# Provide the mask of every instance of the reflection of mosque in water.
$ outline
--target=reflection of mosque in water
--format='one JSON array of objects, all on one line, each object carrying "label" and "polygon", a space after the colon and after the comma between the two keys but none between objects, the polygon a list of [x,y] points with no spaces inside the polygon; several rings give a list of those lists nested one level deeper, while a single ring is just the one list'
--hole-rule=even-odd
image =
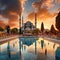
[{"label": "reflection of mosque in water", "polygon": [[[27,37],[27,38],[19,38],[18,44],[19,44],[19,47],[18,48],[19,48],[19,55],[21,55],[22,51],[25,50],[27,46],[31,46],[33,43],[35,43],[35,52],[34,52],[36,54],[37,53],[37,42],[36,42],[36,39],[38,40],[38,38],[35,37],[35,38],[29,38]],[[17,44],[13,43],[13,48],[11,47],[11,45],[10,45],[10,41],[8,42],[8,46],[7,46],[7,54],[8,54],[8,56],[10,58],[12,57],[11,51],[12,51],[12,49],[14,49],[16,47],[15,45]],[[20,57],[20,56],[19,56]]]},{"label": "reflection of mosque in water", "polygon": [[[33,37],[31,38],[31,37],[21,37],[11,41],[7,42],[6,44],[3,44],[0,46],[2,48],[0,49],[0,56],[3,56],[4,58],[2,58],[0,57],[0,60],[6,60],[6,59],[9,60],[12,59],[12,60],[15,59],[15,60],[23,60],[22,58],[24,58],[24,60],[29,60],[30,59],[30,60],[33,60],[33,58],[35,59],[36,56],[37,56],[37,59],[36,60],[38,60],[39,57],[39,60],[46,60],[46,58],[48,58],[48,56],[49,56],[49,59],[48,60],[50,59],[50,60],[60,60],[60,47],[59,44],[57,44],[53,42],[50,42],[51,41],[44,40],[40,38],[35,37],[34,39]],[[38,53],[40,54],[38,57]],[[43,57],[46,57],[45,59]],[[30,54],[32,54],[31,56]],[[42,57],[40,55],[42,55]],[[50,59],[52,57],[52,59]],[[31,57],[32,59],[30,59]],[[5,46],[7,46],[5,47]],[[41,53],[43,53],[41,54]],[[30,56],[28,57],[28,56]],[[33,58],[32,57],[33,56]],[[4,59],[4,58],[6,58]],[[27,55],[26,55],[27,54]],[[43,54],[43,55],[42,54]],[[52,55],[53,54],[53,55]],[[50,55],[50,56],[49,55]],[[42,59],[41,59],[42,58]]]}]

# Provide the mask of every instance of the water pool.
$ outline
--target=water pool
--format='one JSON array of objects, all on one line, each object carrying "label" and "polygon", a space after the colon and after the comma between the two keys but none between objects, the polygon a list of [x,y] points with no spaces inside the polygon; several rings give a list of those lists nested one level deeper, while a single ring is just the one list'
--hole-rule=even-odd
[{"label": "water pool", "polygon": [[[55,55],[57,47],[60,47],[59,44],[56,43],[51,41],[46,40],[42,38],[34,37],[23,37],[25,38],[21,37],[19,38],[12,39],[11,41],[10,41],[0,45],[0,60],[55,60]],[[60,52],[59,51],[59,53],[60,53]]]}]

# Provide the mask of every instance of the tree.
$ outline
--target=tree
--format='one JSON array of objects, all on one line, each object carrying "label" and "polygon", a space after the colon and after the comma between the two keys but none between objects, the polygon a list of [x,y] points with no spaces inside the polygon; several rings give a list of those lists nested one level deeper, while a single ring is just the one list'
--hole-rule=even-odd
[{"label": "tree", "polygon": [[4,31],[5,30],[1,27],[0,26],[0,31]]},{"label": "tree", "polygon": [[55,31],[54,25],[51,25],[51,27],[50,32],[54,34],[56,34],[56,29]]},{"label": "tree", "polygon": [[13,28],[11,31],[11,33],[16,34],[18,34],[18,29],[17,28]]},{"label": "tree", "polygon": [[60,31],[60,12],[59,12],[56,18],[56,25],[55,23],[57,30],[58,28],[59,33]]},{"label": "tree", "polygon": [[42,21],[41,26],[41,31],[43,34],[44,30],[44,25]]},{"label": "tree", "polygon": [[8,24],[5,28],[8,34],[10,33],[10,26]]}]

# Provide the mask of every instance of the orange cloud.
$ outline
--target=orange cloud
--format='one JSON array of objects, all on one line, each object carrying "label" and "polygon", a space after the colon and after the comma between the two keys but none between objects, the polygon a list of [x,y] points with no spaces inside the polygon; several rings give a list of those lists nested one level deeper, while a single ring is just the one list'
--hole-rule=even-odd
[{"label": "orange cloud", "polygon": [[[36,14],[37,12],[37,27],[40,28],[41,26],[40,27],[41,23],[42,22],[43,22],[45,26],[45,28],[51,29],[50,28],[52,24],[55,25],[55,18],[57,14],[57,12],[51,13],[49,11],[50,8],[54,6],[54,0],[39,0],[38,2],[34,2],[32,3],[32,7],[36,10],[37,10]],[[35,21],[34,12],[30,13],[27,17],[27,18],[25,22],[28,20],[32,22],[33,24]]]},{"label": "orange cloud", "polygon": [[5,28],[6,24],[3,20],[0,20],[0,26],[4,28]]},{"label": "orange cloud", "polygon": [[[44,20],[48,18],[52,18],[56,16],[58,14],[56,13],[50,13],[47,9],[43,8],[41,8],[37,13],[37,18],[41,20],[44,19]],[[32,20],[33,18],[34,20],[34,12],[33,12],[28,15],[28,19]]]},{"label": "orange cloud", "polygon": [[[47,10],[49,9],[41,8],[40,8],[38,12],[37,10],[37,27],[40,28],[41,26],[40,27],[41,23],[42,22],[43,22],[45,26],[45,28],[51,29],[50,28],[52,24],[55,25],[55,18],[57,14],[58,13],[51,13]],[[32,22],[34,25],[35,19],[34,14],[36,13],[33,12],[28,15],[26,20],[24,21],[26,22],[28,20]]]},{"label": "orange cloud", "polygon": [[60,3],[60,0],[57,0],[58,3]]},{"label": "orange cloud", "polygon": [[[1,11],[1,9],[0,9],[0,15],[2,18],[7,18],[8,19],[8,23],[6,24],[4,23],[4,21],[0,22],[2,26],[3,24],[5,24],[4,27],[5,25],[10,25],[10,27],[18,27],[19,26],[19,19],[18,19],[18,16],[20,16],[23,13],[23,10],[24,10],[24,4],[25,4],[26,0],[15,0],[13,1],[12,0],[10,1],[10,0],[7,0],[6,2],[4,3],[5,0],[4,0],[1,2],[1,7],[2,7],[2,3],[4,3],[4,7],[6,5],[8,7],[2,11]],[[6,2],[8,3],[11,3],[11,5],[8,4],[6,4]],[[3,12],[2,14],[1,12]],[[5,21],[6,21],[6,20]]]},{"label": "orange cloud", "polygon": [[44,0],[43,6],[45,6],[49,9],[54,6],[54,0],[46,0],[45,2]]},{"label": "orange cloud", "polygon": [[[9,21],[8,23],[12,28],[15,27],[19,27],[19,21],[18,17],[19,15],[15,12],[10,12],[11,17],[10,15],[9,17]],[[21,5],[20,9],[22,9],[22,13],[21,11],[22,14],[24,10],[24,5],[27,0],[20,0]]]},{"label": "orange cloud", "polygon": [[6,19],[1,15],[0,16],[0,26],[5,27],[7,25],[9,25],[11,28],[19,26],[18,22],[19,24],[18,15],[16,12],[9,12],[9,15],[5,18],[8,18],[8,20]]},{"label": "orange cloud", "polygon": [[32,4],[33,8],[40,10],[38,9],[43,8],[44,8],[44,7],[48,9],[49,9],[54,6],[54,0],[40,0],[37,2],[33,2]]},{"label": "orange cloud", "polygon": [[24,10],[24,5],[27,0],[20,0],[22,11],[22,15]]}]

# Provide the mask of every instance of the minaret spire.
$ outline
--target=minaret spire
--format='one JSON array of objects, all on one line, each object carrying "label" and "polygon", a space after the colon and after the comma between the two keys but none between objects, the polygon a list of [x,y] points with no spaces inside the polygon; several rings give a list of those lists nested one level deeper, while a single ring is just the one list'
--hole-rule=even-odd
[{"label": "minaret spire", "polygon": [[22,28],[23,26],[23,15],[22,17]]},{"label": "minaret spire", "polygon": [[21,34],[21,17],[20,15],[19,22],[19,34]]},{"label": "minaret spire", "polygon": [[37,13],[35,13],[35,28],[37,28]]},{"label": "minaret spire", "polygon": [[21,17],[20,15],[19,22],[19,28],[21,28]]}]

